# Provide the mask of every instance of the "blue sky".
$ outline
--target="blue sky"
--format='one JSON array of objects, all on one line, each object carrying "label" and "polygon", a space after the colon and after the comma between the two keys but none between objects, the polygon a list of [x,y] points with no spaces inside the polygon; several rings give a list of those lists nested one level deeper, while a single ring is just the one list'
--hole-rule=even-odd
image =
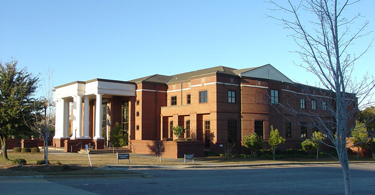
[{"label": "blue sky", "polygon": [[[263,1],[238,0],[234,1],[222,0],[134,0],[130,1],[62,0],[47,1],[33,0],[1,0],[0,5],[0,60],[7,63],[12,58],[18,60],[20,67],[27,67],[29,71],[35,74],[41,73],[41,79],[45,78],[45,73],[49,68],[54,70],[52,85],[56,86],[79,80],[84,81],[96,78],[120,80],[129,80],[155,74],[171,75],[221,65],[239,69],[271,64],[294,81],[316,85],[317,81],[314,76],[294,64],[300,62],[299,56],[290,52],[297,48],[291,37],[286,36],[292,32],[284,29],[274,20],[266,17],[270,12],[271,5]],[[368,19],[370,23],[367,31],[375,30],[374,12],[375,0],[364,0],[355,6],[348,14],[362,13],[366,18],[360,18],[361,23]],[[364,57],[357,63],[356,76],[362,75],[365,70],[373,75],[375,48],[372,47]],[[353,51],[360,51],[375,37],[374,32],[353,45]],[[283,17],[282,11],[275,14]]]}]

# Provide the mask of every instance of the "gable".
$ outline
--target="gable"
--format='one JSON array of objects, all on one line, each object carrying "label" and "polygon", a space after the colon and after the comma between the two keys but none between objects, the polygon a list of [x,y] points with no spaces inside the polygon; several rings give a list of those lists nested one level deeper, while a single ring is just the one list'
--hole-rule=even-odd
[{"label": "gable", "polygon": [[240,76],[247,77],[259,78],[277,81],[289,83],[293,84],[294,82],[287,77],[271,65],[269,64],[262,66],[249,70],[240,73]]}]

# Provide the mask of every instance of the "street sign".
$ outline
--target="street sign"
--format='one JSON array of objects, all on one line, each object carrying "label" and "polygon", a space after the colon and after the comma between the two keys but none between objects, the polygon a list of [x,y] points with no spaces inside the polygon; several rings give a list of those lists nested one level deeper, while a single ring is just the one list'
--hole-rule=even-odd
[{"label": "street sign", "polygon": [[130,164],[130,155],[128,153],[124,154],[117,153],[117,161],[119,164],[119,160],[122,159],[128,159],[128,163]]},{"label": "street sign", "polygon": [[184,157],[184,164],[186,164],[186,160],[192,160],[193,165],[194,163],[194,154],[185,154]]}]

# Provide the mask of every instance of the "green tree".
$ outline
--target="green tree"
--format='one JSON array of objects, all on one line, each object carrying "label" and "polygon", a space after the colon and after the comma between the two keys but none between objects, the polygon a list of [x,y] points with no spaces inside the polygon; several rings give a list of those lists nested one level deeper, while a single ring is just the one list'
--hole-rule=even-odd
[{"label": "green tree", "polygon": [[178,137],[179,140],[183,135],[185,133],[185,129],[181,126],[175,126],[177,127],[172,127],[173,133],[175,135]]},{"label": "green tree", "polygon": [[0,61],[0,134],[1,144],[3,152],[3,158],[8,160],[7,149],[7,139],[12,135],[16,135],[23,131],[19,128],[25,127],[24,116],[28,116],[32,114],[31,110],[33,106],[33,101],[32,95],[36,90],[37,86],[38,78],[34,76],[25,69],[19,70],[17,68],[17,61],[12,61],[4,64]]},{"label": "green tree", "polygon": [[110,141],[113,146],[117,148],[116,149],[117,151],[119,146],[120,147],[128,145],[128,133],[123,131],[121,128],[121,127],[117,121],[114,127],[110,132]]},{"label": "green tree", "polygon": [[257,156],[261,148],[262,149],[264,145],[264,142],[262,138],[255,133],[252,134],[244,137],[244,146],[249,149],[252,155]]},{"label": "green tree", "polygon": [[354,130],[353,128],[351,135],[352,133],[353,146],[357,146],[358,149],[357,154],[357,159],[359,158],[359,154],[360,148],[363,149],[365,149],[369,147],[368,143],[371,139],[368,134],[367,129],[365,124],[360,122],[361,121],[356,121],[356,124]]},{"label": "green tree", "polygon": [[358,120],[366,125],[368,132],[372,134],[372,136],[375,136],[375,107],[373,106],[369,107],[368,107],[363,110],[359,112],[359,116]]},{"label": "green tree", "polygon": [[304,140],[301,144],[303,150],[308,153],[312,153],[315,149],[316,150],[318,144],[314,142],[310,139],[305,139],[307,140]]},{"label": "green tree", "polygon": [[319,155],[320,144],[324,139],[322,132],[315,131],[313,134],[312,139],[311,139],[316,145],[316,159],[318,159]]},{"label": "green tree", "polygon": [[275,150],[276,150],[278,145],[285,142],[285,139],[281,137],[278,131],[278,129],[273,129],[273,127],[271,124],[271,130],[268,144],[270,145],[273,155],[273,160],[275,160]]}]

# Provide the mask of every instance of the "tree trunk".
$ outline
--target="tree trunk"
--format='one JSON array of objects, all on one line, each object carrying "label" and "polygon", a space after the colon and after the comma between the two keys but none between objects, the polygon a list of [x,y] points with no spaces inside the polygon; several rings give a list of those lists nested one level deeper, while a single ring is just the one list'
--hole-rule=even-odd
[{"label": "tree trunk", "polygon": [[273,160],[275,160],[275,149],[272,149],[273,156]]},{"label": "tree trunk", "polygon": [[319,149],[320,148],[317,148],[316,159],[318,159]]},{"label": "tree trunk", "polygon": [[358,145],[357,158],[358,159],[359,159],[359,155],[360,149]]},{"label": "tree trunk", "polygon": [[7,150],[7,139],[6,137],[4,138],[5,137],[1,138],[1,142],[3,157],[3,159],[8,160],[10,159],[8,159]]},{"label": "tree trunk", "polygon": [[45,140],[44,139],[44,143],[45,147],[44,145],[45,149],[45,165],[48,166],[48,139],[47,141]]},{"label": "tree trunk", "polygon": [[345,145],[340,147],[342,148],[336,151],[340,151],[338,152],[340,163],[342,167],[344,183],[345,195],[350,195],[352,194],[350,184],[350,174],[349,167],[348,156]]}]

